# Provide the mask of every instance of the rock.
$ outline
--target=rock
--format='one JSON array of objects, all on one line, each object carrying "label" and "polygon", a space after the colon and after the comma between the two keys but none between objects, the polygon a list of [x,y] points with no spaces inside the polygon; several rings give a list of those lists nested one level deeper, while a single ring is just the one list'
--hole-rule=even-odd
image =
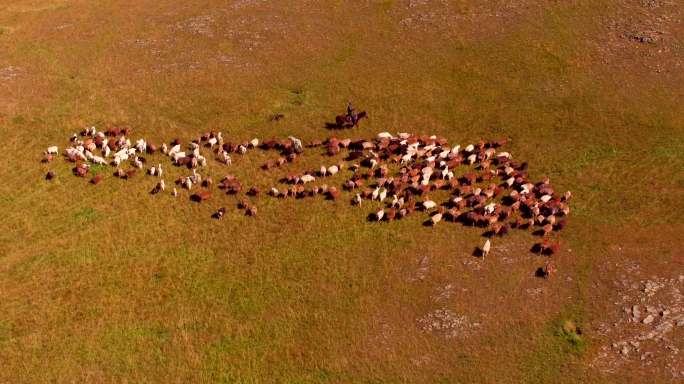
[{"label": "rock", "polygon": [[681,319],[677,321],[676,324],[679,327],[684,326],[684,319]]},{"label": "rock", "polygon": [[625,345],[625,347],[624,345],[620,351],[621,354],[626,356],[627,355],[629,354],[630,349],[629,347]]},{"label": "rock", "polygon": [[654,318],[654,316],[652,315],[648,315],[647,317],[642,320],[643,324],[649,324],[653,322]]}]

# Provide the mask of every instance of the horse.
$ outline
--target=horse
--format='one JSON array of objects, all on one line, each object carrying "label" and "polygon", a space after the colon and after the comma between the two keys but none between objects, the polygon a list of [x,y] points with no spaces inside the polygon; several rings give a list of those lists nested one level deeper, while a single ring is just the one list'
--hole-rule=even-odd
[{"label": "horse", "polygon": [[368,118],[367,111],[363,111],[353,116],[345,115],[340,115],[336,116],[336,128],[348,128],[357,127],[360,120],[364,118]]}]

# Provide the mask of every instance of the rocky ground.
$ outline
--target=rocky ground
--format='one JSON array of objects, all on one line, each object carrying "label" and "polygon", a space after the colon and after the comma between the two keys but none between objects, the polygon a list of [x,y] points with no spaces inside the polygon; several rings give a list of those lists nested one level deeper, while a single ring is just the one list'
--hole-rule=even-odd
[{"label": "rocky ground", "polygon": [[593,332],[603,340],[600,350],[593,362],[594,366],[607,373],[629,366],[652,369],[652,365],[668,370],[673,379],[684,379],[684,362],[681,349],[684,330],[684,274],[672,277],[643,276],[639,265],[634,265],[612,283],[616,294],[612,313],[605,318],[614,320],[599,323]]}]

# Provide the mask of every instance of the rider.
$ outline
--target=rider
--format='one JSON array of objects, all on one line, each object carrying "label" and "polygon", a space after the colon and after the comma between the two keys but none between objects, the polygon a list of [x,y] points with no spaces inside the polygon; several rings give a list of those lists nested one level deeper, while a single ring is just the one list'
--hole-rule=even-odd
[{"label": "rider", "polygon": [[354,113],[354,109],[352,103],[351,105],[351,101],[349,101],[347,105],[347,118],[350,122],[354,123],[356,118],[356,114]]}]

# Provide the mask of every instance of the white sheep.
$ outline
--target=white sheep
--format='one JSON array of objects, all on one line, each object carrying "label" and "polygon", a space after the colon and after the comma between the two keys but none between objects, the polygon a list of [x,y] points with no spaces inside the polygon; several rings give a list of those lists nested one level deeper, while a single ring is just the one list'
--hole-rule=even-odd
[{"label": "white sheep", "polygon": [[339,167],[336,165],[331,165],[327,170],[328,173],[332,176],[333,176],[339,172]]},{"label": "white sheep", "polygon": [[206,158],[204,156],[198,155],[197,158],[198,163],[201,167],[205,167],[207,163]]},{"label": "white sheep", "polygon": [[114,157],[118,157],[122,159],[120,160],[127,160],[128,158],[128,153],[127,149],[122,149],[114,154]]},{"label": "white sheep", "polygon": [[145,153],[147,150],[147,144],[145,140],[143,139],[139,139],[136,143],[136,148],[139,153]]},{"label": "white sheep", "polygon": [[387,195],[387,190],[383,188],[379,193],[378,196],[379,201],[382,202],[384,201]]},{"label": "white sheep", "polygon": [[60,152],[58,152],[58,147],[56,146],[51,146],[49,147],[48,147],[44,154],[49,155],[56,155]]},{"label": "white sheep", "polygon": [[325,166],[321,165],[319,172],[319,174],[323,177],[325,177],[327,173],[327,168]]},{"label": "white sheep", "polygon": [[[170,156],[172,156],[176,153],[180,152],[181,150],[181,146],[182,145],[178,144],[169,149],[167,154]],[[164,149],[165,145],[164,143],[162,146],[162,150]]]},{"label": "white sheep", "polygon": [[422,203],[423,207],[427,210],[435,208],[437,205],[434,201],[430,200],[427,200]]},{"label": "white sheep", "polygon": [[449,174],[449,170],[448,166],[441,171],[441,175],[442,179],[446,179]]},{"label": "white sheep", "polygon": [[107,162],[106,161],[103,157],[97,156],[93,156],[92,158],[92,162],[99,165],[106,165]]},{"label": "white sheep", "polygon": [[469,145],[465,147],[464,151],[468,153],[473,152],[474,150],[474,146],[473,144],[469,144]]},{"label": "white sheep", "polygon": [[491,243],[489,239],[484,243],[484,244],[481,250],[483,259],[489,254],[491,246]]},{"label": "white sheep", "polygon": [[372,193],[372,200],[377,200],[380,192],[380,188],[378,186]]},{"label": "white sheep", "polygon": [[377,139],[393,139],[393,136],[388,132],[380,132],[382,133],[378,133],[377,137],[379,138]]},{"label": "white sheep", "polygon": [[259,145],[259,139],[257,138],[253,138],[250,142],[251,147],[255,148],[256,147]]},{"label": "white sheep", "polygon": [[401,157],[401,164],[404,165],[410,162],[412,158],[413,154],[409,153],[407,153]]},{"label": "white sheep", "polygon": [[435,225],[442,220],[442,214],[440,213],[436,213],[435,215],[431,216],[431,223],[433,226]]},{"label": "white sheep", "polygon": [[86,161],[87,159],[84,154],[83,151],[80,151],[76,148],[66,148],[65,151],[68,157],[73,158],[75,158],[81,160]]},{"label": "white sheep", "polygon": [[304,184],[315,181],[315,177],[311,175],[307,174],[305,174],[299,178],[299,181],[303,184]]}]

